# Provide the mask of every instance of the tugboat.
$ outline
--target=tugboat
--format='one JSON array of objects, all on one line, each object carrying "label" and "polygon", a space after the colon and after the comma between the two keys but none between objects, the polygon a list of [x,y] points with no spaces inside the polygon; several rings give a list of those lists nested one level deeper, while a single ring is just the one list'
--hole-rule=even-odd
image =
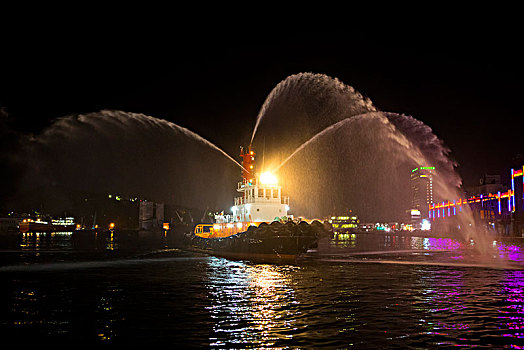
[{"label": "tugboat", "polygon": [[298,223],[294,222],[292,216],[288,216],[289,206],[289,197],[284,195],[276,177],[268,172],[257,174],[255,166],[255,152],[250,146],[246,151],[241,147],[240,157],[242,158],[242,181],[238,183],[237,190],[242,195],[234,199],[234,205],[231,209],[233,215],[215,215],[215,224],[197,224],[190,239],[190,245],[193,250],[227,258],[264,260],[271,261],[294,260],[300,255],[316,245],[321,235],[327,232],[323,224],[317,220],[310,222],[302,221]]}]

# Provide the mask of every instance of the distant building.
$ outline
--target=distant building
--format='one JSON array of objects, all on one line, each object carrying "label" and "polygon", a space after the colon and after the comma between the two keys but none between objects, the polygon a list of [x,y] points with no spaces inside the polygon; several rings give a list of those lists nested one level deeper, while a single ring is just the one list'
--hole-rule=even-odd
[{"label": "distant building", "polygon": [[479,195],[487,195],[490,193],[496,193],[500,191],[502,192],[505,191],[505,188],[501,181],[501,175],[494,175],[484,174],[479,181],[479,185],[467,189],[468,194],[472,196]]},{"label": "distant building", "polygon": [[139,213],[139,229],[146,230],[158,229],[163,227],[164,217],[164,203],[156,203],[144,200],[140,202]]},{"label": "distant building", "polygon": [[433,201],[433,175],[436,167],[431,166],[421,166],[412,170],[411,175],[412,202],[410,211],[413,224],[421,224],[421,220],[429,218],[429,206]]},{"label": "distant building", "polygon": [[[430,216],[432,223],[441,227],[441,230],[460,230],[462,223],[460,219],[463,211],[463,207],[469,207],[468,213],[471,213],[478,223],[482,223],[485,229],[489,232],[494,232],[503,235],[512,235],[524,237],[524,165],[515,169],[510,169],[510,173],[511,187],[504,190],[498,190],[488,193],[477,193],[466,198],[462,198],[445,201],[438,203],[433,203],[430,207]],[[487,182],[496,182],[480,185],[497,185],[498,177],[487,178],[492,180]]]}]

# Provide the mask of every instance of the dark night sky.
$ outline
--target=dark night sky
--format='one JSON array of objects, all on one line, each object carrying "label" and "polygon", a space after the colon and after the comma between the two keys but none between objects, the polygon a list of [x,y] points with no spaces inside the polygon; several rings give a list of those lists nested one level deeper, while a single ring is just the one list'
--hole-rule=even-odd
[{"label": "dark night sky", "polygon": [[146,33],[118,31],[110,33],[85,33],[64,37],[44,32],[6,40],[0,58],[0,105],[8,114],[8,125],[17,131],[37,133],[53,119],[69,114],[111,109],[142,113],[174,122],[196,132],[236,156],[239,140],[248,141],[259,110],[270,91],[281,81],[290,75],[302,72],[322,73],[337,78],[369,98],[381,110],[409,114],[429,125],[451,150],[451,155],[460,165],[458,169],[467,185],[477,181],[483,172],[505,174],[512,164],[512,157],[523,152],[522,139],[523,124],[521,112],[522,88],[522,57],[512,37],[502,37],[499,32],[489,36],[479,33],[415,35],[386,31],[371,35],[352,32],[322,32],[295,34],[271,33],[244,36],[223,32],[208,32],[204,35],[189,36],[183,33],[159,36]]}]

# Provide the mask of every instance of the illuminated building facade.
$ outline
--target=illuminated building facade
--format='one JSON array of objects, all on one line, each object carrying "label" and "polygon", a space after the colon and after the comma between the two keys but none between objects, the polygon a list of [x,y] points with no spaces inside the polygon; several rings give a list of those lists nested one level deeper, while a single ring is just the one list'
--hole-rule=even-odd
[{"label": "illuminated building facade", "polygon": [[497,231],[498,233],[510,235],[515,234],[524,236],[524,166],[519,169],[510,169],[511,188],[506,191],[499,191],[492,193],[475,195],[469,198],[437,203],[433,203],[428,206],[429,214],[429,218],[434,222],[442,221],[451,219],[460,215],[466,205],[470,208],[476,218],[479,219],[489,227]]},{"label": "illuminated building facade", "polygon": [[433,176],[436,168],[432,166],[421,166],[412,170],[411,175],[412,207],[411,205],[411,218],[414,224],[429,217],[429,212],[428,207],[433,201]]}]

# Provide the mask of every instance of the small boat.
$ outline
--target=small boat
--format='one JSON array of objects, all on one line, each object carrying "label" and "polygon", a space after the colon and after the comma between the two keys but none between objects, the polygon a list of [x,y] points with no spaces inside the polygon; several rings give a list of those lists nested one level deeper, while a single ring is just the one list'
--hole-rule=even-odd
[{"label": "small boat", "polygon": [[288,214],[289,208],[289,197],[284,195],[276,177],[268,172],[257,174],[255,166],[255,152],[250,147],[245,151],[241,147],[242,167],[242,181],[238,183],[237,190],[241,195],[235,199],[231,214],[223,214],[215,215],[215,223],[201,223],[196,225],[190,237],[190,246],[192,250],[223,257],[236,259],[277,260],[293,260],[315,246],[322,235],[327,232],[326,227],[318,220],[297,222]]}]

